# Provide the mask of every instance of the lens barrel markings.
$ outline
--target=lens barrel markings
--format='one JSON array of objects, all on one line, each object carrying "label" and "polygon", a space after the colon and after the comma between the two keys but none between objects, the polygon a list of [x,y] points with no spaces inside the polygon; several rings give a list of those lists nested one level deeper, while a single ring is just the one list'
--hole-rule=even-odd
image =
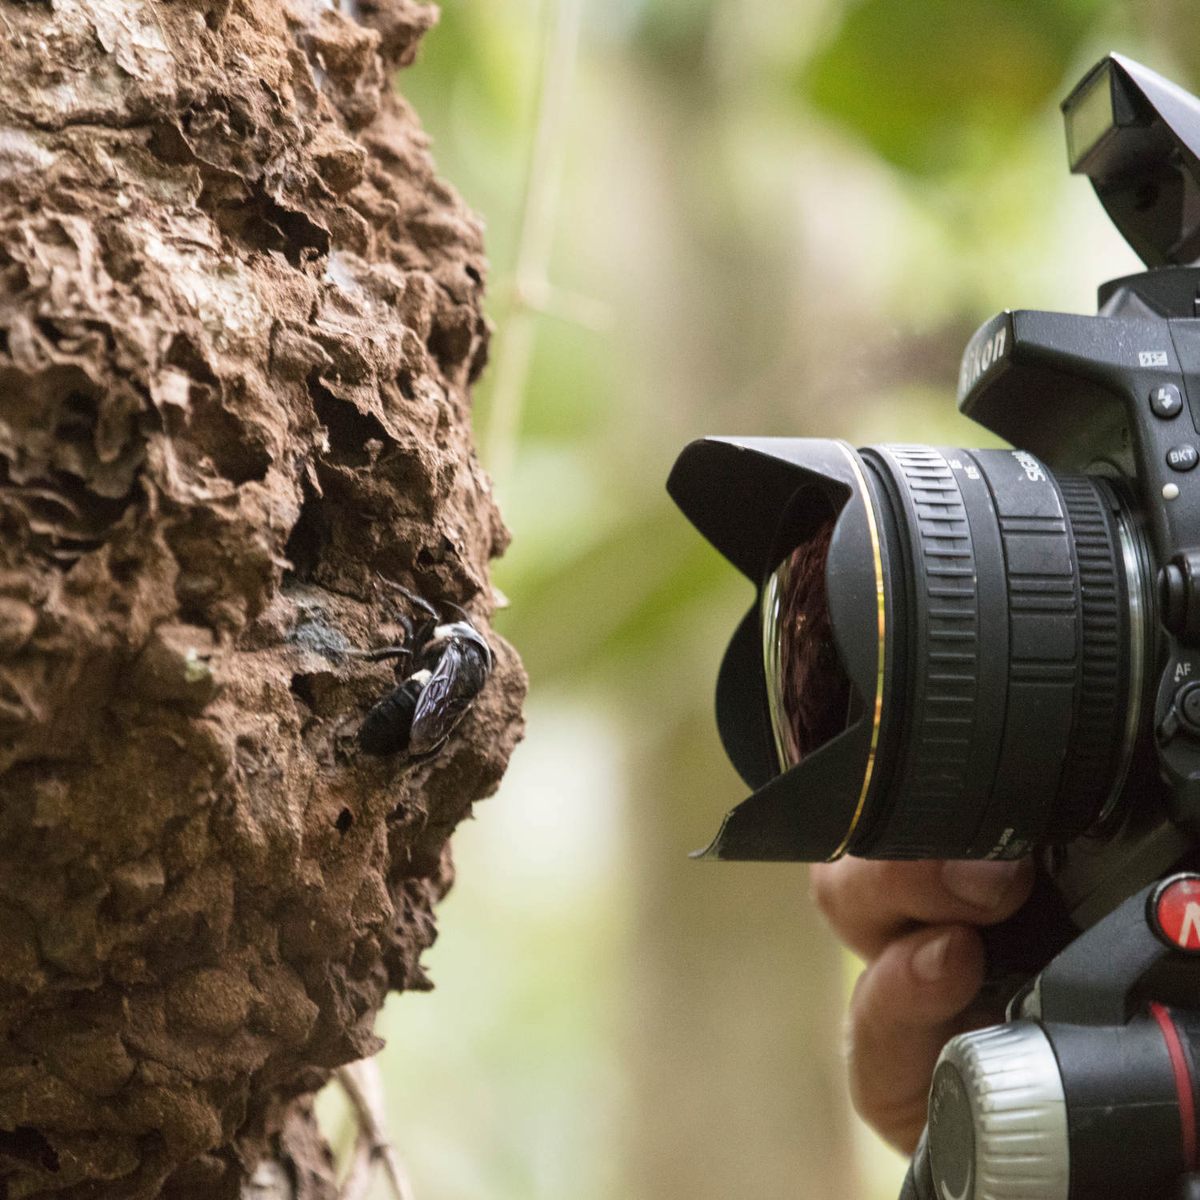
[{"label": "lens barrel markings", "polygon": [[1062,841],[1090,827],[1105,806],[1107,783],[1121,754],[1129,688],[1123,657],[1128,637],[1113,496],[1103,482],[1087,476],[1056,477],[1031,455],[1002,451],[970,451],[918,446],[886,446],[869,452],[890,482],[885,490],[896,518],[907,584],[893,592],[906,640],[906,669],[888,690],[885,707],[902,720],[890,753],[894,765],[887,791],[856,851],[890,857],[1017,856],[1039,841]]},{"label": "lens barrel markings", "polygon": [[1004,824],[997,832],[997,847],[1006,855],[1024,852],[1052,822],[1074,721],[1081,640],[1077,578],[1064,504],[1048,472],[1030,456],[1001,451],[975,452],[991,492],[1003,548],[1009,610],[1008,686],[999,766],[988,811]]}]

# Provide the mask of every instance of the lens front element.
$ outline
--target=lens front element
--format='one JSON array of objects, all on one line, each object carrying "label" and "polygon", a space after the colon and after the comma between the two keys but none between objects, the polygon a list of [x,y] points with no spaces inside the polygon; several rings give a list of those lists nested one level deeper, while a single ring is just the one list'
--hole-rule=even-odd
[{"label": "lens front element", "polygon": [[772,726],[781,763],[790,768],[847,728],[850,720],[851,685],[835,645],[826,586],[826,570],[837,514],[815,493],[810,503],[812,526],[810,535],[792,550],[764,584],[762,595],[764,661]]}]

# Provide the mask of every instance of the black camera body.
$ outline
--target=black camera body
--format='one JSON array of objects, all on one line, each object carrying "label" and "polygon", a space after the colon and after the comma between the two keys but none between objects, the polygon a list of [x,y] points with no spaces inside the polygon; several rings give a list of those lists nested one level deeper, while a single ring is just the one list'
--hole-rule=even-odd
[{"label": "black camera body", "polygon": [[[988,932],[990,999],[1009,1001],[1010,1023],[947,1048],[931,1095],[931,1155],[923,1149],[909,1185],[913,1196],[1087,1200],[1200,1194],[1197,1158],[1200,1071],[1200,876],[1189,876],[1200,846],[1200,266],[1200,101],[1149,70],[1112,54],[1086,76],[1064,103],[1071,170],[1088,175],[1110,216],[1150,269],[1102,286],[1097,316],[1011,310],[984,323],[965,349],[957,391],[960,410],[1015,449],[979,450],[916,445],[864,447],[820,439],[703,438],[682,451],[667,488],[694,525],[755,585],[756,599],[731,641],[717,683],[718,724],[728,755],[753,793],[729,814],[704,857],[821,862],[847,853],[880,858],[1008,858],[1035,854],[1039,877],[1032,900],[1011,921]],[[1018,1060],[1041,1089],[1037,1103],[1012,1115],[1017,1156],[980,1159],[998,1100],[988,1087]],[[1141,1174],[1121,1168],[1112,1149],[1127,1135],[1147,1142]],[[1154,906],[1168,893],[1179,918],[1168,936]],[[1034,1159],[1047,1171],[1035,1181],[1019,1174]]]},{"label": "black camera body", "polygon": [[[1055,473],[1086,471],[1110,476],[1138,511],[1137,568],[1130,572],[1130,604],[1146,674],[1130,768],[1112,802],[1112,819],[1099,819],[1079,838],[1044,852],[1042,863],[1078,929],[1087,927],[1134,891],[1188,858],[1200,832],[1200,472],[1200,270],[1192,267],[1164,267],[1104,284],[1099,293],[1099,317],[1033,312],[1002,313],[979,329],[964,353],[958,397],[960,410],[993,433],[1026,449]],[[1045,892],[1022,922],[1046,912]],[[1139,574],[1144,585],[1140,598],[1132,592]]]}]

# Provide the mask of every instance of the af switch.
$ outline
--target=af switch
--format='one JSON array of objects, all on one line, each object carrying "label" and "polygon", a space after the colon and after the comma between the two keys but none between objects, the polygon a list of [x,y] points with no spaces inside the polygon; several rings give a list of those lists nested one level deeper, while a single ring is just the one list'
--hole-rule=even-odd
[{"label": "af switch", "polygon": [[1193,681],[1185,684],[1176,690],[1156,731],[1159,743],[1164,746],[1171,742],[1178,733],[1183,732],[1194,738],[1200,737],[1200,681]]},{"label": "af switch", "polygon": [[1149,400],[1151,409],[1155,415],[1163,419],[1169,419],[1175,417],[1182,411],[1183,401],[1179,388],[1173,384],[1166,384],[1155,387],[1150,393]]}]

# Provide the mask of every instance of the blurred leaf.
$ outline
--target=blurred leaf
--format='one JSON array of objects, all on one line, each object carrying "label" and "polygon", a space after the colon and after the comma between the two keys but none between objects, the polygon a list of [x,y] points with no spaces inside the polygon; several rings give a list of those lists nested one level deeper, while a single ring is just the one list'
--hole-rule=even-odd
[{"label": "blurred leaf", "polygon": [[636,29],[636,36],[639,46],[658,67],[687,75],[695,74],[697,66],[703,62],[718,0],[659,0],[655,3],[645,5]]},{"label": "blurred leaf", "polygon": [[750,593],[743,579],[691,529],[666,497],[656,493],[652,502],[644,495],[624,516],[591,535],[561,545],[555,557],[522,557],[517,550],[496,572],[501,588],[516,598],[512,609],[498,615],[497,626],[520,648],[531,677],[538,686],[567,680],[580,686],[585,680],[622,691],[627,700],[645,700],[648,691],[669,692],[688,674],[676,661],[678,632],[687,628],[686,612],[693,608],[723,611],[731,629]]},{"label": "blurred leaf", "polygon": [[502,12],[491,6],[457,0],[444,4],[438,24],[422,43],[417,64],[399,77],[400,89],[412,99],[427,122],[446,115],[445,88],[471,88],[484,102],[480,111],[489,114],[494,124],[522,126],[528,120],[532,78],[541,49],[540,41],[528,35],[539,30],[536,5],[531,2],[505,4]]},{"label": "blurred leaf", "polygon": [[982,159],[1002,150],[1002,142],[1066,89],[1064,75],[1082,41],[1092,33],[1095,20],[1107,7],[1103,0],[867,0],[851,8],[832,41],[811,62],[801,78],[801,89],[814,107],[849,126],[887,160],[914,173],[930,174]]},{"label": "blurred leaf", "polygon": [[500,6],[475,0],[448,0],[438,23],[423,41],[416,63],[397,74],[397,88],[419,114],[432,143],[438,168],[488,224],[490,259],[502,270],[512,257],[512,245],[519,220],[535,105],[537,78],[544,42],[540,0],[505,0]]}]

